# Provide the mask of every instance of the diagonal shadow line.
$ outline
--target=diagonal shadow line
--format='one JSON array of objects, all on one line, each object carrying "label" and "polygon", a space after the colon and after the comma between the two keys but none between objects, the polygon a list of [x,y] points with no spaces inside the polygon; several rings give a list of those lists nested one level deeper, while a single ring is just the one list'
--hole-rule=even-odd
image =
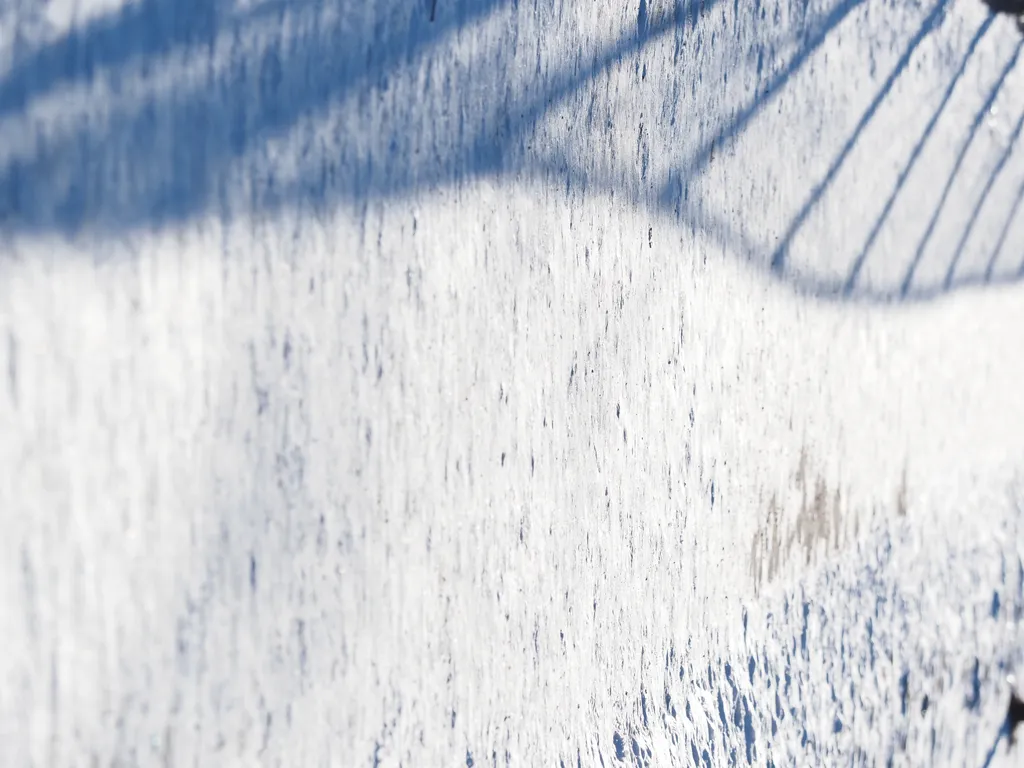
[{"label": "diagonal shadow line", "polygon": [[904,72],[917,48],[940,23],[946,6],[950,0],[939,0],[922,22],[918,30],[912,38],[838,154],[834,159],[822,180],[817,183],[783,235],[772,257],[770,267],[773,272],[780,273],[784,270],[789,247],[793,239],[833,182],[862,135],[891,91],[895,83]]},{"label": "diagonal shadow line", "polygon": [[[455,155],[415,179],[415,186],[426,187],[451,181],[449,177],[454,169],[471,168],[471,175],[477,177],[500,174],[509,170],[507,148],[521,145],[524,136],[542,120],[553,109],[605,72],[611,69],[628,57],[641,51],[661,38],[677,30],[696,24],[700,17],[715,7],[722,0],[704,0],[697,11],[665,15],[653,21],[648,18],[642,19],[631,32],[610,43],[583,70],[566,66],[548,81],[547,88],[531,90],[529,99],[509,105],[517,115],[507,123],[507,135],[499,146],[489,133],[480,133],[464,147],[458,148]],[[550,167],[552,162],[542,162],[538,168],[530,168],[529,163],[517,170],[527,174]],[[298,194],[295,185],[290,185],[277,199],[288,199]],[[395,189],[365,190],[372,194],[393,194]]]},{"label": "diagonal shadow line", "polygon": [[[623,37],[609,46],[601,53],[583,71],[573,72],[566,67],[551,85],[537,93],[532,101],[516,108],[520,114],[510,132],[510,140],[522,136],[539,123],[550,110],[576,93],[603,73],[609,70],[631,55],[637,53],[673,31],[696,24],[700,17],[714,8],[722,0],[704,0],[697,11],[686,14],[665,15],[653,23],[647,18],[642,19],[632,34]],[[470,156],[478,160],[486,151],[483,145],[490,141],[489,137],[480,136],[470,150]],[[499,170],[505,159],[502,151],[499,156],[484,164],[493,166],[492,170]],[[480,164],[473,164],[483,172],[488,169]]]},{"label": "diagonal shadow line", "polygon": [[989,259],[985,272],[985,276],[986,280],[990,280],[994,272],[995,265],[1003,248],[1010,229],[1024,200],[1024,182],[1019,187],[1014,202],[1011,207],[1008,215],[1002,227],[998,238]]},{"label": "diagonal shadow line", "polygon": [[956,268],[961,258],[967,241],[974,228],[981,211],[989,196],[997,180],[1005,169],[1006,165],[1016,146],[1017,141],[1024,127],[1024,112],[1022,112],[1016,124],[1005,149],[993,169],[973,209],[970,217],[958,242],[946,274],[943,285],[948,290],[952,285]]},{"label": "diagonal shadow line", "polygon": [[989,750],[980,768],[989,768],[996,755],[999,746],[1003,739],[1011,739],[1011,727],[1008,721],[1004,721],[999,730],[992,745]]},{"label": "diagonal shadow line", "polygon": [[740,136],[752,121],[799,71],[811,56],[826,40],[830,32],[866,0],[841,0],[809,34],[804,45],[781,71],[775,74],[763,90],[745,107],[736,114],[718,133],[706,140],[684,165],[682,171],[676,178],[686,178],[706,167],[715,152]]},{"label": "diagonal shadow line", "polygon": [[[700,18],[718,4],[721,0],[702,0],[697,7],[684,14],[677,12],[674,19],[666,16],[653,25],[646,19],[642,20],[634,34],[621,40],[600,56],[584,72],[574,74],[540,95],[533,106],[525,110],[516,122],[512,135],[521,135],[538,122],[553,105],[562,101],[631,54],[635,53],[675,29],[696,24]],[[683,166],[683,172],[672,176],[658,196],[663,203],[667,198],[673,179],[684,178],[696,173],[710,160],[716,147],[740,135],[753,119],[787,83],[825,40],[829,32],[865,0],[842,0],[813,31],[806,46],[798,52],[785,68],[773,78],[766,88],[725,127],[714,137],[703,144]],[[477,159],[481,153],[479,146],[470,151]],[[496,171],[502,161],[496,158],[492,163]]]},{"label": "diagonal shadow line", "polygon": [[923,235],[917,247],[901,286],[900,294],[904,296],[908,293],[912,284],[914,275],[923,257],[924,252],[933,234],[939,218],[968,152],[981,125],[1009,75],[1014,68],[1020,56],[1024,41],[1023,39],[1016,47],[1013,54],[1001,71],[999,76],[986,99],[975,115],[968,131],[967,139],[961,147],[949,176]]},{"label": "diagonal shadow line", "polygon": [[947,106],[955,89],[965,72],[968,63],[981,41],[989,30],[996,18],[995,14],[990,14],[975,33],[959,66],[944,93],[940,103],[933,114],[912,151],[907,161],[898,176],[892,191],[875,222],[854,262],[846,282],[848,292],[852,289],[881,230],[890,215],[903,188]]}]

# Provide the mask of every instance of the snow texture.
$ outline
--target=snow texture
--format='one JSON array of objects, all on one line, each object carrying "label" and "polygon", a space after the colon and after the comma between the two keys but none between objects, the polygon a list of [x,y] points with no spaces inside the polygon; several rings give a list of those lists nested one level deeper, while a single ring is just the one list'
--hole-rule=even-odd
[{"label": "snow texture", "polygon": [[0,720],[2,766],[423,766],[1016,765],[1023,757],[1001,731],[1013,673],[1024,660],[1024,246],[1024,166],[1017,151],[1024,120],[1024,63],[1016,27],[971,0],[608,0],[133,0],[0,0]]}]

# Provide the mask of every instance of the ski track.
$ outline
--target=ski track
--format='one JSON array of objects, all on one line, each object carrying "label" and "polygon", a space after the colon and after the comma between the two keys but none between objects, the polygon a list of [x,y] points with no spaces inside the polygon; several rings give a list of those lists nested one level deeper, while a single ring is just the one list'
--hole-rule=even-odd
[{"label": "ski track", "polygon": [[0,561],[0,764],[15,766],[136,765],[1008,765],[1021,758],[999,738],[1024,612],[1024,397],[1020,128],[1020,41],[1012,25],[971,3],[658,1],[327,2],[2,2],[0,9]]}]

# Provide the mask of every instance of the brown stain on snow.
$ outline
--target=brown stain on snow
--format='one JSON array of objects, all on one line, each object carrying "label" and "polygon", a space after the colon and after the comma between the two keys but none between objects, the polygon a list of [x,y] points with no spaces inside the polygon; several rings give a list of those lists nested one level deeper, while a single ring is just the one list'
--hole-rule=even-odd
[{"label": "brown stain on snow", "polygon": [[[751,543],[749,563],[749,572],[756,593],[765,585],[772,583],[795,556],[802,556],[802,564],[806,567],[835,551],[846,541],[859,535],[862,521],[858,510],[851,510],[838,484],[831,488],[823,474],[810,469],[807,451],[803,448],[797,469],[790,479],[800,496],[800,506],[795,518],[785,514],[779,503],[777,494],[773,492],[767,502],[764,520],[755,533]],[[907,515],[907,474],[904,466],[901,482],[896,494],[895,511],[899,518]]]}]

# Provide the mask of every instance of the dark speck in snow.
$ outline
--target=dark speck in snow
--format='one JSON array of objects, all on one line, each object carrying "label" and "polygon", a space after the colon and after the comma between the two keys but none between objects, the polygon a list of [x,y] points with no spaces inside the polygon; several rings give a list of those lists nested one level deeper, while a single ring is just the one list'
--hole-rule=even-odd
[{"label": "dark speck in snow", "polygon": [[971,693],[965,702],[965,706],[970,710],[975,710],[980,703],[980,689],[981,685],[980,676],[980,664],[979,659],[975,658],[971,674]]}]

